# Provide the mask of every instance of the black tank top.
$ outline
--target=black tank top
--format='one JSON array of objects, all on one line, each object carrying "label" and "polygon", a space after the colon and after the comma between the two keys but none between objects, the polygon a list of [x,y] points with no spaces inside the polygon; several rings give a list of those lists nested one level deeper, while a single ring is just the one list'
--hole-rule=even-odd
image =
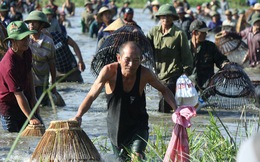
[{"label": "black tank top", "polygon": [[140,97],[139,90],[141,70],[141,65],[138,69],[136,75],[136,80],[134,84],[133,89],[129,92],[124,92],[123,87],[122,75],[121,70],[120,64],[118,64],[116,84],[114,91],[110,94],[106,94],[108,106],[108,114],[107,119],[108,135],[111,141],[114,145],[119,147],[127,144],[132,138],[135,133],[140,129],[148,129],[148,115],[146,109],[146,103],[144,90]]}]

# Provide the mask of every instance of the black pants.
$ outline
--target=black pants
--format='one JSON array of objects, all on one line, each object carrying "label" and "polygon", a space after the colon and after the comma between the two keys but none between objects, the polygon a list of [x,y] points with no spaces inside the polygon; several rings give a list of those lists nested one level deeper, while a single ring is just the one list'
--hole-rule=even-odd
[{"label": "black pants", "polygon": [[[171,113],[173,109],[172,108],[165,100],[161,94],[160,95],[161,98],[159,102],[159,107],[158,111],[164,113]],[[171,80],[165,83],[165,84],[171,91],[175,96],[176,84],[177,79],[171,79]]]}]

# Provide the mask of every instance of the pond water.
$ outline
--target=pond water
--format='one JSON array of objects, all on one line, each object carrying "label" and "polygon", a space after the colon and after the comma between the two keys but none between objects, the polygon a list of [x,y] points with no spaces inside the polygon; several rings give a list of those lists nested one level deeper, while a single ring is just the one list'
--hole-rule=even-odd
[{"label": "pond water", "polygon": [[[81,34],[80,15],[84,8],[76,8],[76,16],[67,18],[71,21],[72,27],[67,29],[68,33],[78,44],[81,50],[86,67],[86,69],[82,74],[84,80],[84,84],[72,83],[60,83],[58,86],[58,90],[62,96],[66,103],[66,107],[58,107],[54,109],[47,107],[42,108],[41,115],[47,128],[51,121],[60,120],[66,120],[74,116],[80,104],[86,95],[95,79],[90,70],[90,65],[92,58],[95,53],[97,42],[98,41],[87,36],[88,35]],[[91,139],[100,139],[107,136],[106,119],[106,101],[104,93],[101,93],[97,100],[92,104],[91,108],[83,117],[82,127],[83,129]],[[147,86],[146,95],[147,93],[147,107],[150,118],[149,119],[149,125],[151,129],[156,125],[164,125],[169,127],[169,136],[171,136],[171,131],[173,124],[171,120],[171,114],[163,114],[157,112],[159,99],[157,91]],[[40,139],[41,138],[22,137],[19,141],[11,157],[11,161],[29,161],[31,155]],[[4,161],[18,133],[10,133],[4,132],[0,124],[0,161]],[[134,19],[143,30],[145,34],[154,26],[157,24],[155,21],[151,20],[148,12],[142,13],[142,9],[135,9]],[[240,112],[227,113],[229,112],[220,112],[220,117],[231,132],[235,132],[238,126],[240,116]],[[192,125],[191,129],[195,129],[197,131],[202,131],[204,126],[208,124],[209,118],[207,113],[200,113],[192,119]],[[108,162],[115,161],[111,151],[102,155],[103,159]],[[252,122],[259,119],[255,116],[251,115]],[[99,149],[97,140],[94,144]],[[252,129],[256,129],[254,125]]]}]

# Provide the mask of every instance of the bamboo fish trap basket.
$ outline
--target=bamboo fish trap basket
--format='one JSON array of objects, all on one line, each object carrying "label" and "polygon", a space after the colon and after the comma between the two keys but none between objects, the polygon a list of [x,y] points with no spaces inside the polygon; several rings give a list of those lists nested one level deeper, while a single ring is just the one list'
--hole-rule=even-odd
[{"label": "bamboo fish trap basket", "polygon": [[49,128],[48,128],[38,144],[31,157],[31,161],[37,161],[51,162],[55,161],[60,162],[88,162],[101,162],[101,157],[96,148],[85,132],[80,128],[77,121],[66,121],[60,120],[62,121],[51,121]]},{"label": "bamboo fish trap basket", "polygon": [[[231,63],[227,65],[223,68],[223,69],[217,72],[210,80],[208,88],[207,88],[202,92],[202,96],[210,105],[214,105],[216,107],[220,109],[236,109],[236,110],[245,108],[245,106],[249,106],[249,105],[256,104],[257,101],[254,87],[251,81],[247,75],[243,70],[242,67],[235,63]],[[255,106],[250,106],[246,108],[255,108]]]},{"label": "bamboo fish trap basket", "polygon": [[143,32],[137,25],[131,24],[126,24],[116,30],[108,36],[105,39],[97,51],[91,63],[91,70],[93,74],[97,76],[103,67],[106,65],[117,61],[116,55],[117,55],[119,51],[119,47],[124,43],[128,41],[133,41],[137,43],[141,49],[143,58],[142,63],[143,65],[148,67],[149,68],[153,68],[154,66],[154,61],[153,50],[151,45],[149,41],[146,37]]},{"label": "bamboo fish trap basket", "polygon": [[248,49],[247,45],[240,39],[236,39],[232,37],[229,37],[223,36],[221,32],[215,35],[215,43],[218,48],[221,52],[222,54],[226,55],[231,62],[233,62],[237,63],[241,65],[243,64],[242,62],[245,57],[247,53]]},{"label": "bamboo fish trap basket", "polygon": [[23,131],[21,135],[22,136],[43,136],[43,135],[45,132],[45,126],[43,124],[37,125],[35,125],[29,124]]}]

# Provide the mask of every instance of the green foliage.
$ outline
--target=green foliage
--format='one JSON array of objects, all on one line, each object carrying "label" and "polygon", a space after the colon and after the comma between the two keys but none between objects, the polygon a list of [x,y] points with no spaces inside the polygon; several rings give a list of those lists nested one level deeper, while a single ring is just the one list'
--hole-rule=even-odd
[{"label": "green foliage", "polygon": [[235,161],[235,157],[236,155],[237,149],[236,145],[229,141],[229,139],[224,137],[221,132],[220,128],[217,124],[217,122],[212,115],[211,113],[210,116],[210,121],[209,125],[206,126],[205,131],[201,132],[196,132],[195,130],[191,131],[189,131],[190,147],[190,155],[191,159],[194,159],[192,161],[204,162],[209,161],[227,161],[231,162]]}]

